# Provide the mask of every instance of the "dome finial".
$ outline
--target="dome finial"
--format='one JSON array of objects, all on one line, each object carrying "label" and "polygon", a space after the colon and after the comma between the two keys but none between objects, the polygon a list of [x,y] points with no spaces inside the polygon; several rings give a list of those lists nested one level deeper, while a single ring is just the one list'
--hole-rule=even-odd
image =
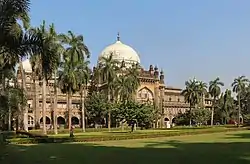
[{"label": "dome finial", "polygon": [[120,41],[120,33],[118,31],[117,36],[117,41]]}]

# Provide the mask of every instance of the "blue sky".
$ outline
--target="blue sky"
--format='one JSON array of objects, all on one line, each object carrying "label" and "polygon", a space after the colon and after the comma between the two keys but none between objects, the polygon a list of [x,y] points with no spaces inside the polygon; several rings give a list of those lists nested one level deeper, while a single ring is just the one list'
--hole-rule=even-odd
[{"label": "blue sky", "polygon": [[226,88],[229,88],[234,78],[241,75],[250,76],[250,12],[249,8],[250,4],[250,0],[153,0],[58,0],[32,0],[31,11],[32,26],[39,26],[44,19],[49,23],[54,23],[58,32],[66,32],[70,30],[83,35],[86,43],[91,52],[91,62],[93,66],[96,63],[97,57],[104,47],[114,42],[118,31],[120,32],[122,42],[131,46],[140,54],[142,65],[147,68],[152,64],[164,69],[167,86],[184,87],[184,82],[189,79],[194,77],[207,82],[219,76],[224,83]]}]

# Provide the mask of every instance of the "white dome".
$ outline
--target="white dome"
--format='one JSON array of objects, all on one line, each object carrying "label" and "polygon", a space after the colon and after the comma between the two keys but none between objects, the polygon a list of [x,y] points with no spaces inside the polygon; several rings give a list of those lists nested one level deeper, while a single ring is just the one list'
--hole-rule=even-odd
[{"label": "white dome", "polygon": [[29,59],[27,59],[22,62],[24,71],[27,72],[32,72],[32,69]]},{"label": "white dome", "polygon": [[125,61],[125,63],[140,63],[140,59],[138,54],[137,53],[134,49],[127,45],[122,43],[119,39],[119,35],[118,38],[116,42],[115,43],[108,46],[102,51],[100,55],[99,54],[98,62],[100,62],[103,57],[108,57],[112,52],[113,54],[113,59],[118,61],[119,62]]}]

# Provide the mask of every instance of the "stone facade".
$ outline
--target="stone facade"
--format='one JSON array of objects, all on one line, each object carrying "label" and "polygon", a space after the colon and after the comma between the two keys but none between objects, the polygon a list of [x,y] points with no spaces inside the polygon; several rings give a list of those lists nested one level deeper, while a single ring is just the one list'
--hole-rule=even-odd
[{"label": "stone facade", "polygon": [[[148,70],[146,70],[142,69],[140,78],[141,84],[137,92],[137,100],[143,102],[151,101],[152,103],[156,104],[156,107],[161,111],[162,115],[162,120],[159,120],[159,124],[163,124],[164,127],[166,124],[166,122],[170,122],[170,124],[174,123],[174,119],[179,113],[183,113],[189,110],[189,103],[185,102],[184,96],[181,93],[183,89],[179,88],[170,87],[165,84],[164,74],[163,71],[159,71],[157,67],[153,67],[151,64]],[[211,108],[212,106],[212,99],[206,96],[203,100],[203,104],[205,108]]]},{"label": "stone facade", "polygon": [[[140,87],[138,88],[136,96],[138,101],[143,102],[141,103],[149,102],[153,103],[158,110],[160,110],[161,118],[158,123],[164,126],[166,122],[170,123],[174,123],[174,119],[178,113],[183,113],[189,109],[189,104],[184,101],[184,98],[181,94],[182,88],[174,88],[166,85],[163,71],[159,71],[157,67],[150,65],[148,69],[141,69],[139,79],[140,77]],[[25,69],[26,84],[28,95],[28,105],[29,109],[28,118],[28,123],[30,127],[35,127],[35,121],[36,119],[41,126],[42,118],[42,97],[41,84],[39,84],[38,79],[34,80],[36,81],[35,86],[32,76],[32,72],[31,67],[28,60],[23,62],[24,71]],[[120,41],[120,37],[118,35],[117,41],[104,49],[98,59],[98,63],[103,56],[107,56],[111,50],[116,59],[120,61],[124,61],[128,65],[139,63],[140,61],[139,55],[129,46],[124,44]],[[57,120],[58,124],[65,124],[67,121],[67,102],[66,95],[61,92],[60,89],[57,89],[58,96],[57,113]],[[49,80],[47,87],[47,92],[46,115],[47,113],[46,122],[49,127],[52,123],[53,106],[54,89],[53,80]],[[81,120],[80,101],[80,97],[79,93],[75,93],[72,98],[72,124],[75,124],[76,126],[80,126]],[[203,103],[206,108],[211,108],[212,102],[210,98],[205,98]],[[21,86],[21,78],[20,73],[18,70],[18,81]],[[33,101],[35,94],[37,98],[36,102]]]},{"label": "stone facade", "polygon": [[[137,101],[144,103],[149,102],[155,104],[155,107],[161,111],[162,115],[162,120],[159,120],[159,125],[161,121],[165,126],[165,122],[169,121],[170,123],[174,123],[174,119],[178,113],[183,113],[189,110],[189,104],[184,101],[184,97],[181,95],[182,89],[170,87],[165,85],[164,80],[164,75],[162,71],[159,74],[158,68],[151,65],[150,66],[149,70],[141,69],[140,77],[140,86],[137,91]],[[42,125],[42,99],[41,82],[40,85],[37,79],[35,86],[32,77],[32,72],[25,72],[26,80],[26,84],[28,96],[28,121],[29,127],[35,127],[35,118],[38,118],[40,125]],[[64,124],[67,120],[67,102],[66,95],[61,92],[60,89],[57,89],[58,96],[57,113],[57,121],[59,125]],[[49,80],[47,87],[46,121],[48,127],[52,124],[53,112],[53,106],[54,91],[53,80]],[[80,104],[80,95],[77,93],[73,95],[72,102],[72,123],[76,126],[80,126],[81,122],[81,117]],[[211,98],[205,98],[203,103],[206,108],[210,108],[212,104]],[[21,78],[19,70],[18,72],[18,81],[21,86]],[[32,101],[36,93],[37,101],[35,102]]]}]

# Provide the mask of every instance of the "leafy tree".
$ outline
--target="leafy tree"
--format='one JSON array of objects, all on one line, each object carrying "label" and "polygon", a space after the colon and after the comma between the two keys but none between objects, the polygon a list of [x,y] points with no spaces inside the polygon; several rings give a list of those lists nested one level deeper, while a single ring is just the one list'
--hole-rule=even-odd
[{"label": "leafy tree", "polygon": [[213,100],[211,116],[211,126],[213,125],[214,119],[213,120],[214,114],[214,110],[216,101],[221,93],[221,87],[224,86],[224,83],[220,81],[220,78],[218,77],[214,80],[209,82],[209,94],[212,96]]},{"label": "leafy tree", "polygon": [[177,113],[179,114],[175,117],[175,121],[176,125],[188,125],[189,123],[190,117],[191,117],[189,112],[184,112],[186,113]]},{"label": "leafy tree", "polygon": [[191,113],[191,116],[194,121],[197,125],[206,124],[207,122],[210,118],[211,112],[209,110],[205,109],[193,109]]},{"label": "leafy tree", "polygon": [[153,124],[155,117],[156,112],[155,114],[154,108],[152,105],[148,104],[143,104],[133,101],[126,101],[128,102],[116,104],[118,105],[114,109],[113,114],[116,119],[120,121],[125,121],[130,124],[132,121],[136,121],[138,125],[142,128],[144,127],[149,128]]},{"label": "leafy tree", "polygon": [[234,108],[235,110],[234,97],[233,99],[231,90],[229,90],[227,89],[224,94],[221,98],[222,98],[222,105],[220,109],[221,109],[221,115],[220,117],[222,121],[224,124],[228,123],[229,119],[234,117],[235,116],[236,116],[235,112]]},{"label": "leafy tree", "polygon": [[104,93],[100,92],[102,93],[96,92],[94,92],[89,95],[88,96],[85,103],[86,105],[85,104],[87,111],[87,116],[89,120],[94,122],[95,127],[97,126],[95,125],[101,124],[103,123],[103,119],[104,120],[107,113],[107,100],[106,102],[107,97]]}]

